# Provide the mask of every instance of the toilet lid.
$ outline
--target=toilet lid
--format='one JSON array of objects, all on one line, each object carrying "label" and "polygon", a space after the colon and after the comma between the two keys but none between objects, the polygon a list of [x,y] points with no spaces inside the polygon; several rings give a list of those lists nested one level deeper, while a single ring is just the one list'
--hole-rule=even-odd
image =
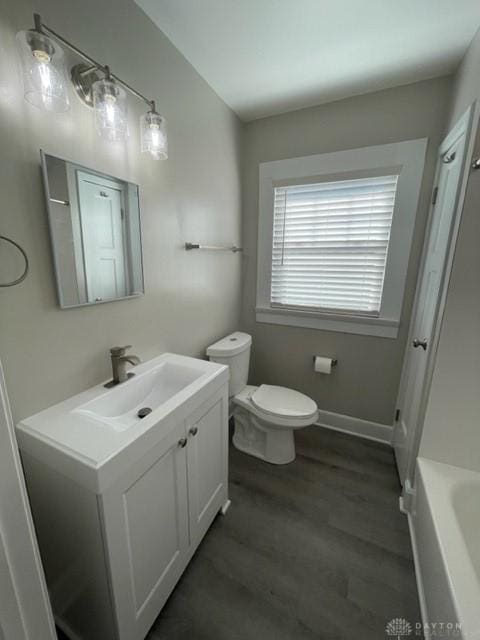
[{"label": "toilet lid", "polygon": [[273,415],[303,418],[313,416],[317,410],[317,405],[312,399],[301,393],[291,389],[283,387],[263,384],[251,396],[251,402],[260,410]]}]

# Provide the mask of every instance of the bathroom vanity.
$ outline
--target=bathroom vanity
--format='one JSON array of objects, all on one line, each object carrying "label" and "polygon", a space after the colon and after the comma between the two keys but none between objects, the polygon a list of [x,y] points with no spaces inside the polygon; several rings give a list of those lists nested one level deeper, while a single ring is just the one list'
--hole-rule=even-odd
[{"label": "bathroom vanity", "polygon": [[24,420],[16,428],[44,567],[56,621],[72,640],[139,640],[145,637],[217,513],[228,508],[228,366],[172,354],[164,354],[131,370],[136,374],[131,379],[109,390],[100,385]]}]

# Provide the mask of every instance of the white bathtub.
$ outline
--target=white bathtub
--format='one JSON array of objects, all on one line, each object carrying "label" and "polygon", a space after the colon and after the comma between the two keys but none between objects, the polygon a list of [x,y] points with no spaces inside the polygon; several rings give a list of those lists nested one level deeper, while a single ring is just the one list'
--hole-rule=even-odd
[{"label": "white bathtub", "polygon": [[480,640],[480,474],[430,460],[418,458],[417,495],[414,514],[410,519],[413,546],[425,634],[426,638],[455,637],[464,640]]}]

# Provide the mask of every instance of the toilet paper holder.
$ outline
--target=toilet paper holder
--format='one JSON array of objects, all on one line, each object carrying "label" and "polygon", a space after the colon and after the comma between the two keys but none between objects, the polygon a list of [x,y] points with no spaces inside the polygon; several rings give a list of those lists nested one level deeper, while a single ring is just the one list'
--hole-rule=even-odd
[{"label": "toilet paper holder", "polygon": [[[336,359],[332,359],[331,364],[332,368],[337,366],[338,364],[338,360]],[[316,355],[315,355],[313,356],[312,357],[313,363],[315,363]]]}]

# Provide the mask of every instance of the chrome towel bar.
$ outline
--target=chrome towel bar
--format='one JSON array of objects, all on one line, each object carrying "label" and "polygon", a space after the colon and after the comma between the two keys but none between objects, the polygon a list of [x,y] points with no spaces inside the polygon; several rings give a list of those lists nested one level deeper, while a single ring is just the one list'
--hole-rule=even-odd
[{"label": "chrome towel bar", "polygon": [[196,249],[202,250],[225,251],[230,251],[234,253],[241,252],[243,251],[243,248],[233,245],[229,246],[221,245],[203,245],[196,243],[185,242],[185,250],[189,251]]}]

